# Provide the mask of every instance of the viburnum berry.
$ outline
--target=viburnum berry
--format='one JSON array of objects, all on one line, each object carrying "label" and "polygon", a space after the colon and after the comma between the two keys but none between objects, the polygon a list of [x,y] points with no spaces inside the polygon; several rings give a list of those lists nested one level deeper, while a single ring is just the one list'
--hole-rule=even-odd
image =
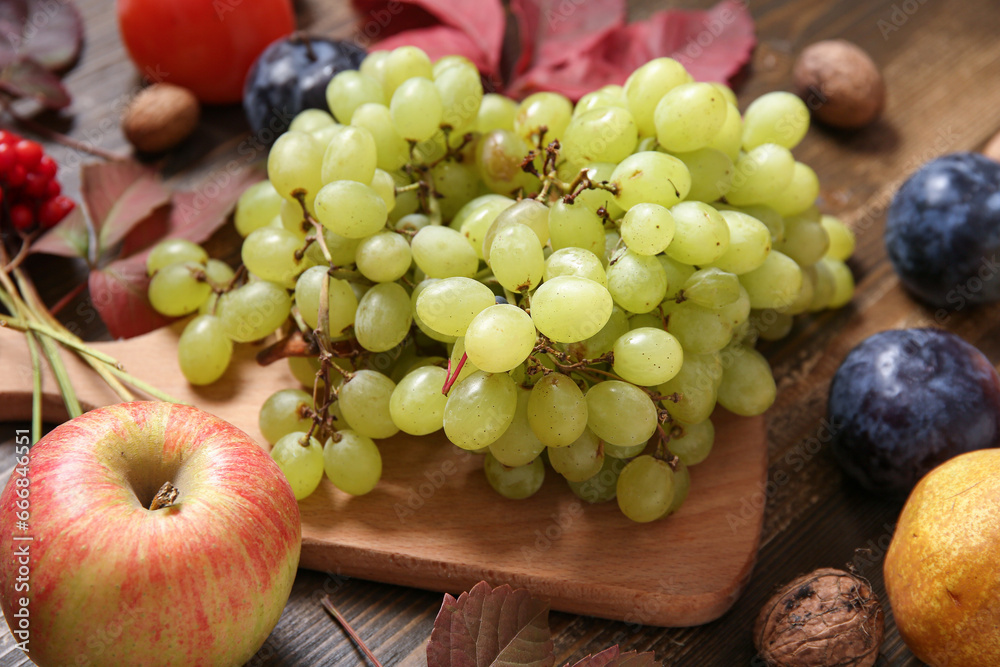
[{"label": "viburnum berry", "polygon": [[75,206],[75,202],[61,194],[61,186],[56,179],[58,166],[51,156],[46,155],[40,143],[25,139],[8,130],[0,130],[0,214],[6,213],[0,222],[10,221],[11,226],[22,234],[30,233],[39,226],[44,229],[52,228],[67,216]]},{"label": "viburnum berry", "polygon": [[59,195],[44,202],[40,205],[38,214],[39,222],[44,229],[48,229],[54,226],[68,215],[75,207],[75,203],[72,199]]},{"label": "viburnum berry", "polygon": [[15,229],[21,232],[27,232],[34,226],[35,220],[34,214],[29,206],[23,203],[14,205],[10,209],[10,218]]},{"label": "viburnum berry", "polygon": [[28,140],[20,140],[15,146],[15,150],[17,154],[19,163],[24,167],[27,172],[33,171],[39,164],[43,156],[44,152],[42,148],[38,143]]}]

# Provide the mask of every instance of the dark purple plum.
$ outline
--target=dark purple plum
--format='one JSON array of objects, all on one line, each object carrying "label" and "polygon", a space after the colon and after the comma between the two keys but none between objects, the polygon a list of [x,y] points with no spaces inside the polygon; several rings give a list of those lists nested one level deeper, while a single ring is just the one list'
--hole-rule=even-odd
[{"label": "dark purple plum", "polygon": [[841,364],[831,383],[827,413],[833,434],[832,452],[843,469],[866,489],[888,495],[906,494],[925,473],[944,461],[965,452],[1000,445],[1000,377],[988,359],[973,346],[950,332],[934,329],[889,330],[872,335],[853,349]]},{"label": "dark purple plum", "polygon": [[293,118],[301,111],[312,108],[328,110],[325,92],[329,81],[340,71],[358,68],[367,51],[353,42],[296,34],[272,42],[259,57],[248,73],[244,86],[243,107],[252,130],[266,142],[271,142],[287,129]]},{"label": "dark purple plum", "polygon": [[929,162],[908,178],[896,194],[888,212],[885,240],[889,257],[905,287],[925,303],[940,308],[959,311],[967,305],[1000,301],[1000,164],[979,154],[965,152],[946,155]]}]

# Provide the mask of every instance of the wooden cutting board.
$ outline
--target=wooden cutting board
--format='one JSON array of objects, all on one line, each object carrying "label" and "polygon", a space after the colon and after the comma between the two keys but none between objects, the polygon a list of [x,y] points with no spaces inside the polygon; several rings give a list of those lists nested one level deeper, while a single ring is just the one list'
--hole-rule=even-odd
[{"label": "wooden cutting board", "polygon": [[[634,625],[695,626],[716,619],[731,607],[748,581],[756,557],[763,517],[767,460],[765,419],[739,418],[720,409],[715,413],[716,443],[710,458],[692,469],[692,486],[688,500],[678,514],[653,524],[637,525],[622,517],[614,502],[591,507],[576,498],[552,470],[539,493],[525,501],[505,500],[492,491],[481,472],[481,458],[450,445],[441,434],[422,437],[400,435],[380,442],[384,464],[383,479],[374,491],[363,497],[347,497],[326,480],[315,494],[301,503],[303,530],[302,567],[331,573],[458,594],[481,580],[527,588],[537,596],[548,598],[554,609],[624,621]],[[127,371],[175,397],[231,421],[266,446],[257,425],[258,409],[268,395],[281,388],[298,386],[284,362],[261,368],[254,361],[255,347],[238,345],[234,363],[221,381],[209,387],[193,387],[184,380],[176,362],[176,343],[180,330],[177,325],[126,341],[97,343],[93,346],[117,358]],[[31,364],[23,334],[0,328],[0,421],[27,420],[31,415]],[[118,402],[118,398],[76,355],[62,354],[85,409]],[[47,422],[65,421],[66,413],[52,374],[45,372],[43,414]]]}]

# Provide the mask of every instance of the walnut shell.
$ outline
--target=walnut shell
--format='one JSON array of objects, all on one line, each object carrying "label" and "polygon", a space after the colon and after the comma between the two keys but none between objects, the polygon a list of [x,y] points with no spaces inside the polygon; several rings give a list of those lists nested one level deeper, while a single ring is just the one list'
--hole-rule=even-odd
[{"label": "walnut shell", "polygon": [[828,40],[812,44],[802,51],[793,67],[793,82],[797,93],[806,103],[816,118],[829,125],[842,128],[860,128],[876,120],[884,109],[886,93],[883,78],[877,67],[865,51],[852,43],[842,40]]},{"label": "walnut shell", "polygon": [[770,667],[871,667],[877,659],[884,632],[884,620],[882,608],[868,581],[842,570],[823,568],[799,577],[781,589],[762,608],[754,627],[754,644],[760,656]]},{"label": "walnut shell", "polygon": [[182,87],[164,83],[157,83],[141,91],[131,102],[122,117],[122,130],[128,140],[139,151],[153,153],[165,151],[174,147],[191,134],[197,126],[200,115],[200,106],[194,94]]}]

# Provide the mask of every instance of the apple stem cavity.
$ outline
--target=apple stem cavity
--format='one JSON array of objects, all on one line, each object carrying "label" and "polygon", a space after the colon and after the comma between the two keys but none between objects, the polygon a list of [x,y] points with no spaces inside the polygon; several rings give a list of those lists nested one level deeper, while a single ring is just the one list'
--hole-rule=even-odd
[{"label": "apple stem cavity", "polygon": [[334,605],[329,595],[325,595],[321,602],[324,607],[358,646],[375,667],[383,667],[379,660],[375,656],[365,643],[341,614]]},{"label": "apple stem cavity", "polygon": [[154,497],[149,506],[149,511],[154,511],[172,506],[175,502],[179,494],[179,490],[169,481],[163,484]]}]

